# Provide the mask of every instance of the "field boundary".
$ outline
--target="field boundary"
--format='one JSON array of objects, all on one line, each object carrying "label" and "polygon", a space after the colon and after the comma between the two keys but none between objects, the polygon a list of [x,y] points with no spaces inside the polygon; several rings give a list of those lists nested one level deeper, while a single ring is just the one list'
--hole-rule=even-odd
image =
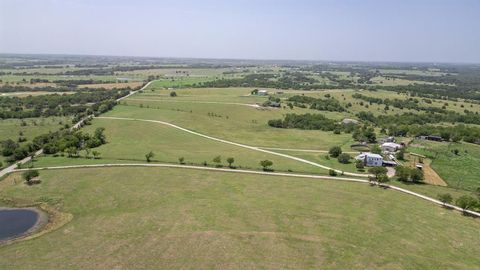
[{"label": "field boundary", "polygon": [[391,185],[374,182],[362,179],[341,177],[325,176],[305,174],[297,174],[259,171],[236,169],[218,168],[195,166],[186,165],[168,164],[135,163],[126,163],[124,164],[101,164],[79,165],[56,166],[35,168],[17,169],[10,171],[10,173],[27,171],[32,170],[52,170],[71,169],[94,168],[119,167],[148,167],[155,168],[153,167],[174,168],[187,169],[211,171],[234,173],[253,174],[258,175],[291,177],[312,179],[331,180],[338,180],[348,182],[352,182],[375,185],[384,188],[390,189],[414,196],[449,209],[455,210],[473,217],[480,218],[480,213],[469,210],[465,210],[457,206],[449,204],[445,204],[438,200],[406,189]]}]

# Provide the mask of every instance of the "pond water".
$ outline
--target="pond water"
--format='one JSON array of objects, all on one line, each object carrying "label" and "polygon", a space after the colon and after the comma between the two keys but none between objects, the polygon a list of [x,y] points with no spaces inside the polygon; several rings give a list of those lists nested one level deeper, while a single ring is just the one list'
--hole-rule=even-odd
[{"label": "pond water", "polygon": [[24,209],[6,208],[0,208],[0,241],[6,240],[18,237],[28,232],[36,225],[39,220],[40,216],[38,212],[33,209],[23,208]]}]

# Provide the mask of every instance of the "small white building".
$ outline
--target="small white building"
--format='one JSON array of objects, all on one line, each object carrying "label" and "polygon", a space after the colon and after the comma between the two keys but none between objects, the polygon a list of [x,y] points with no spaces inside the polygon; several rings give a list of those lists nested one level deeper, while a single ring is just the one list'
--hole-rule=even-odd
[{"label": "small white building", "polygon": [[381,155],[372,153],[370,152],[364,152],[366,153],[362,153],[354,158],[357,160],[359,160],[363,161],[365,166],[374,167],[378,167],[383,165],[383,158]]},{"label": "small white building", "polygon": [[385,142],[387,143],[383,143],[381,146],[382,151],[387,152],[395,152],[402,148],[402,145],[392,142]]},{"label": "small white building", "polygon": [[260,96],[264,96],[268,95],[268,91],[263,89],[259,90],[258,91],[258,95]]}]

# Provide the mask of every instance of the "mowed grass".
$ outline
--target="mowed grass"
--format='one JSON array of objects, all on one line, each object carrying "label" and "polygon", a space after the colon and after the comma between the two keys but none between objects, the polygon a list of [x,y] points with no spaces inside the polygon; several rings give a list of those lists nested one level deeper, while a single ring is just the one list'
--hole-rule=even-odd
[{"label": "mowed grass", "polygon": [[[276,152],[282,153],[301,158],[307,160],[330,167],[334,169],[346,172],[363,173],[367,173],[367,169],[360,171],[355,167],[355,157],[361,152],[355,153],[348,153],[352,158],[349,163],[345,164],[338,162],[338,158],[330,157],[328,153],[316,153],[312,152],[292,151],[288,151],[276,150]],[[347,149],[347,146],[342,147]],[[355,150],[350,150],[351,151],[353,152]]]},{"label": "mowed grass", "polygon": [[413,197],[390,190],[374,188],[364,184],[213,172],[193,170],[149,168],[103,168],[99,169],[78,169],[41,172],[42,184],[31,187],[18,183],[10,186],[11,179],[5,179],[1,192],[2,197],[34,201],[47,201],[62,211],[73,214],[73,220],[58,230],[34,239],[0,247],[0,269],[127,269],[152,268],[173,269],[183,268],[208,269],[286,269],[322,268],[328,269],[478,269],[480,258],[479,222]]},{"label": "mowed grass", "polygon": [[[250,97],[244,97],[249,94],[249,90],[241,89],[233,90],[231,94],[228,93],[229,89],[208,89],[208,94],[201,94],[205,90],[195,89],[186,93],[182,91],[177,91],[178,97],[173,98],[162,95],[154,97],[146,94],[135,95],[125,100],[112,111],[104,115],[109,116],[167,121],[195,131],[220,138],[255,146],[310,149],[326,150],[335,145],[350,145],[353,141],[350,134],[344,134],[336,135],[331,132],[326,132],[315,130],[283,129],[272,128],[267,124],[269,120],[283,118],[286,113],[321,113],[332,119],[342,120],[343,116],[340,112],[325,112],[296,108],[292,110],[288,108],[271,109],[260,109],[242,104],[255,104],[260,99],[265,100],[265,98],[254,97],[249,101]],[[194,97],[182,97],[188,93],[197,95]],[[227,103],[243,103],[237,105]],[[243,95],[239,94],[241,90]]]},{"label": "mowed grass", "polygon": [[[412,142],[413,147],[409,147],[409,151],[427,156],[432,159],[432,167],[447,183],[451,187],[470,190],[473,190],[480,187],[480,171],[478,167],[480,163],[480,146],[478,145],[466,143],[456,143],[436,142],[416,140]],[[458,150],[458,154],[453,154],[454,149]]]},{"label": "mowed grass", "polygon": [[[215,141],[195,135],[157,123],[104,119],[94,119],[92,126],[87,126],[81,131],[93,133],[97,127],[104,127],[108,143],[93,150],[101,153],[102,159],[92,160],[94,159],[56,157],[38,158],[34,165],[36,167],[55,166],[77,164],[118,163],[146,163],[145,155],[151,151],[156,155],[151,161],[165,163],[179,163],[179,158],[183,157],[185,163],[202,166],[205,161],[210,166],[215,166],[213,159],[217,156],[221,156],[221,166],[228,166],[226,159],[231,156],[235,159],[234,166],[239,168],[261,170],[260,161],[267,159],[273,161],[272,169],[279,171],[287,171],[323,174],[328,174],[327,170],[286,158],[273,155]],[[80,154],[84,156],[83,150]]]}]

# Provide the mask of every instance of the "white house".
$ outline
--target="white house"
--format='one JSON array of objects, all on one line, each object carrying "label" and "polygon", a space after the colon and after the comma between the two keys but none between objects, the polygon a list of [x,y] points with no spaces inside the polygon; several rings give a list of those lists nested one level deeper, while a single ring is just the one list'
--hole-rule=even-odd
[{"label": "white house", "polygon": [[261,89],[261,90],[258,91],[258,95],[260,96],[264,96],[268,95],[268,91],[266,90]]},{"label": "white house", "polygon": [[368,152],[364,152],[366,153],[362,153],[354,158],[357,160],[359,160],[363,161],[365,166],[376,167],[382,166],[383,164],[383,158],[381,155]]},{"label": "white house", "polygon": [[385,142],[387,143],[383,143],[381,146],[382,151],[387,152],[395,152],[403,147],[402,146],[402,145],[392,142]]}]

